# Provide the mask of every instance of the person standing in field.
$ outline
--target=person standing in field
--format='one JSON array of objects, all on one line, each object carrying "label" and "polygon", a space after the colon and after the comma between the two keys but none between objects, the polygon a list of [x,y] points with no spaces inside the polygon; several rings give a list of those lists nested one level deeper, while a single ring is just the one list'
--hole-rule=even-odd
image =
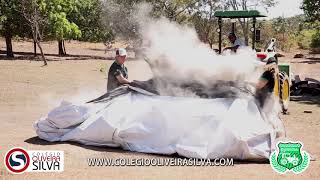
[{"label": "person standing in field", "polygon": [[127,57],[127,53],[125,49],[124,48],[120,48],[116,50],[116,55],[114,63],[111,66],[109,70],[108,74],[107,91],[111,91],[116,88],[124,84],[129,84],[130,82],[128,79],[128,71],[127,66],[126,68],[124,64],[125,62]]}]

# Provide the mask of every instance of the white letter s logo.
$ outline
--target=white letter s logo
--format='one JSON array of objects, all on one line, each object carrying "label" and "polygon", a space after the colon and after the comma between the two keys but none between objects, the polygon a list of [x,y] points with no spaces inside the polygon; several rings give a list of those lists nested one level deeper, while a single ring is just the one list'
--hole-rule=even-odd
[{"label": "white letter s logo", "polygon": [[20,169],[24,167],[25,165],[25,161],[22,159],[16,156],[20,155],[24,155],[23,154],[22,152],[14,152],[11,156],[13,161],[19,163],[19,165],[18,166],[14,166],[15,169]]}]

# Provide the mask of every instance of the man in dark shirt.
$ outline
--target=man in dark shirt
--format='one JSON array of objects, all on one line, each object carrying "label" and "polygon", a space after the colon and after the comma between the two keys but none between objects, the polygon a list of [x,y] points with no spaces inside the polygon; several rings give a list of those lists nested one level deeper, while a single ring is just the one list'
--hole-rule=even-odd
[{"label": "man in dark shirt", "polygon": [[[275,83],[274,74],[274,70],[273,68],[269,68],[268,70],[263,73],[259,80],[259,81],[256,86],[256,97],[261,107],[263,107],[266,100],[268,98],[272,95],[274,88]],[[271,67],[271,66],[276,65],[276,59],[273,57],[272,57],[268,59],[267,64],[267,65]]]},{"label": "man in dark shirt", "polygon": [[130,82],[128,79],[128,71],[126,67],[125,68],[124,63],[126,59],[127,54],[125,49],[124,48],[120,48],[116,50],[116,55],[115,59],[116,59],[112,65],[111,66],[108,73],[108,77],[107,90],[110,91],[122,85],[123,84],[129,84]]}]

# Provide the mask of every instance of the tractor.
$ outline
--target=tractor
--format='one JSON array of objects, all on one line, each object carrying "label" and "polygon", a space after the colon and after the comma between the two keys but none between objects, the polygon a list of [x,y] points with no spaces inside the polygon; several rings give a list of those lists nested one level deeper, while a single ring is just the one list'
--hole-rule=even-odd
[{"label": "tractor", "polygon": [[[275,80],[274,91],[274,95],[278,97],[282,108],[282,113],[287,114],[290,97],[290,83],[289,76],[291,72],[289,64],[282,63],[278,63],[278,59],[276,51],[276,39],[272,38],[266,46],[262,52],[256,50],[256,43],[260,41],[260,29],[257,29],[256,26],[257,18],[262,17],[267,17],[260,12],[256,10],[249,10],[247,11],[216,11],[214,16],[218,18],[218,22],[219,28],[216,30],[219,34],[219,48],[217,51],[220,55],[222,51],[222,31],[223,19],[229,19],[248,18],[252,18],[252,27],[250,30],[252,33],[252,49],[257,51],[257,59],[265,63],[270,57],[274,57],[277,61],[277,65],[272,67],[275,68],[274,78]],[[231,32],[235,33],[235,21],[233,21],[232,24]]]}]

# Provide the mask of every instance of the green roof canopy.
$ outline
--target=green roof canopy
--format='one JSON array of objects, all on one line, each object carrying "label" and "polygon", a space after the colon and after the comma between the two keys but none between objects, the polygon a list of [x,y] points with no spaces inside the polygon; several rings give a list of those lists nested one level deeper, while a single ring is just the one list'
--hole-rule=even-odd
[{"label": "green roof canopy", "polygon": [[215,17],[228,18],[244,18],[261,17],[267,17],[260,12],[256,10],[249,10],[247,11],[216,11],[214,14]]}]

